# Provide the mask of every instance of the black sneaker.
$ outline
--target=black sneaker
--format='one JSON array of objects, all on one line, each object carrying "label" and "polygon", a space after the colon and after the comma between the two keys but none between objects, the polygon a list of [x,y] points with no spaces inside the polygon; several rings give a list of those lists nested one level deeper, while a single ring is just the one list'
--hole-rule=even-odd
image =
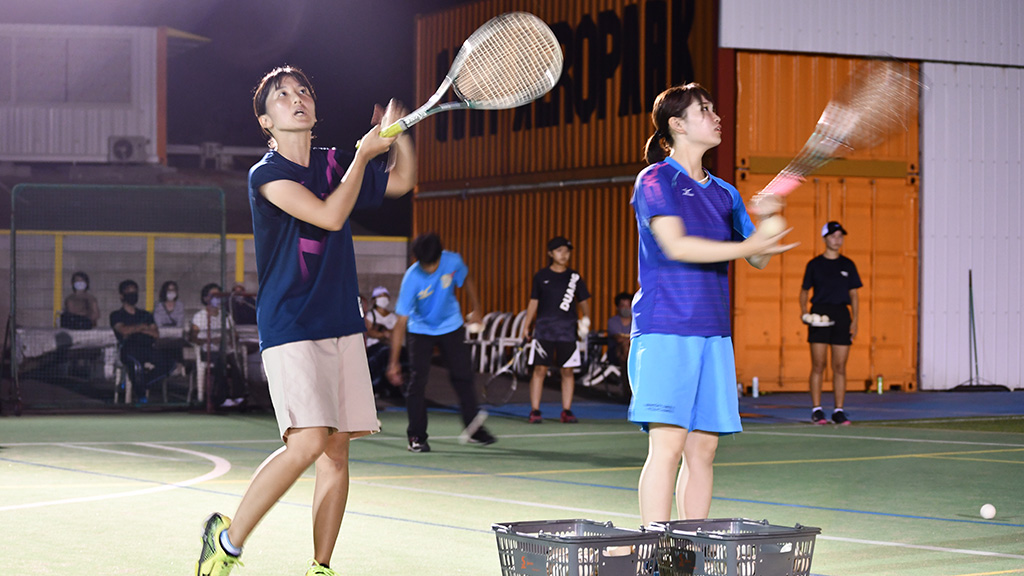
[{"label": "black sneaker", "polygon": [[421,440],[417,437],[409,437],[408,449],[410,452],[419,453],[423,453],[432,451],[430,447],[426,440]]},{"label": "black sneaker", "polygon": [[851,423],[845,414],[844,410],[838,409],[833,412],[832,416],[832,420],[834,424],[839,425],[850,425]]},{"label": "black sneaker", "polygon": [[471,444],[486,445],[494,444],[497,440],[494,436],[489,433],[486,429],[481,427],[470,437],[468,442]]},{"label": "black sneaker", "polygon": [[819,425],[826,425],[828,422],[826,418],[823,410],[819,408],[814,410],[811,417],[812,423]]}]

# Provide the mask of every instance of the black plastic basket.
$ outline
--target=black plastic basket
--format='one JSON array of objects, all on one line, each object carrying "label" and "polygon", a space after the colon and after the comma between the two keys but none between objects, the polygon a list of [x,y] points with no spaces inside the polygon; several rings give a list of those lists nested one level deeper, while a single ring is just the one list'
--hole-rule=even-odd
[{"label": "black plastic basket", "polygon": [[659,548],[658,559],[660,576],[809,576],[815,539],[821,529],[798,525],[791,527],[770,525],[767,520],[757,521],[746,519],[708,519],[679,521],[652,524],[652,529],[663,533]]},{"label": "black plastic basket", "polygon": [[611,522],[601,523],[589,520],[570,519],[500,523],[491,525],[496,535],[499,559],[503,576],[652,576],[656,570],[658,544],[661,532],[616,528]]}]

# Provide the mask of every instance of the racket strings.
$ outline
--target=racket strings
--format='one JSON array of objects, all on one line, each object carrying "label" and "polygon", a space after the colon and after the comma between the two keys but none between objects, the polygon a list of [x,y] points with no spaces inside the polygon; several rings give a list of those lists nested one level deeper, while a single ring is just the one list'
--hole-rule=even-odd
[{"label": "racket strings", "polygon": [[834,159],[846,156],[858,149],[868,149],[881,143],[896,130],[907,130],[917,101],[920,84],[915,72],[908,64],[890,60],[873,60],[864,63],[851,74],[851,81],[829,102],[816,125],[815,130],[796,157],[764,188],[763,194],[785,194],[804,180],[805,176]]},{"label": "racket strings", "polygon": [[465,56],[453,80],[454,87],[461,97],[475,108],[508,108],[518,106],[538,98],[551,89],[560,76],[562,64],[562,55],[559,43],[549,28],[538,17],[520,12],[502,15],[473,34],[464,45]]}]

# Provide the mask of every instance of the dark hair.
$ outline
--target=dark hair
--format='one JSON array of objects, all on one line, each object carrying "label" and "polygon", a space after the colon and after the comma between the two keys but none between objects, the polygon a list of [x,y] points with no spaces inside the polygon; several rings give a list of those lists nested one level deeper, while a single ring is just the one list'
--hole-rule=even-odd
[{"label": "dark hair", "polygon": [[[286,65],[271,70],[263,77],[254,89],[253,108],[257,119],[266,113],[266,103],[270,92],[279,88],[285,77],[291,77],[302,86],[308,89],[315,105],[316,96],[312,85],[305,73],[299,68]],[[272,135],[261,126],[261,130],[266,137],[272,140]]]},{"label": "dark hair", "polygon": [[168,280],[164,282],[161,287],[159,293],[159,302],[166,302],[167,298],[167,292],[170,286],[174,286],[178,289],[177,282]]},{"label": "dark hair", "polygon": [[118,290],[119,294],[124,294],[128,287],[134,287],[138,292],[138,284],[134,280],[128,279],[123,281],[119,285]]},{"label": "dark hair", "polygon": [[629,300],[631,303],[634,294],[627,292],[620,292],[615,296],[614,301],[614,305],[615,303],[616,307],[621,300]]},{"label": "dark hair", "polygon": [[412,251],[417,260],[422,264],[430,265],[436,263],[440,258],[443,251],[443,247],[439,235],[434,232],[430,232],[417,237],[413,242],[412,247]]},{"label": "dark hair", "polygon": [[659,94],[655,100],[651,114],[651,118],[655,128],[655,132],[648,140],[645,146],[644,155],[648,164],[660,162],[668,156],[668,149],[673,144],[669,122],[670,118],[677,117],[684,118],[687,108],[695,101],[701,101],[702,97],[712,102],[711,94],[698,83],[690,83],[685,85],[672,87]]},{"label": "dark hair", "polygon": [[71,278],[72,288],[76,278],[80,278],[86,282],[87,288],[90,283],[89,276],[83,271],[77,271],[72,274]]},{"label": "dark hair", "polygon": [[201,301],[205,306],[207,303],[207,296],[213,291],[221,292],[219,284],[215,283],[209,283],[202,287],[201,292]]}]

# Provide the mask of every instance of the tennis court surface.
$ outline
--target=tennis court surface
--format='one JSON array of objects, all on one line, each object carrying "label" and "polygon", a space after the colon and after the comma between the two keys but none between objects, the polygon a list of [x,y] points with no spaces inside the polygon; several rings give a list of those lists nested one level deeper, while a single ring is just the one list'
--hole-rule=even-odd
[{"label": "tennis court surface", "polygon": [[[810,573],[833,576],[969,576],[1024,573],[1024,403],[1019,392],[849,395],[847,404],[855,426],[810,426],[804,395],[775,395],[742,399],[745,433],[721,439],[717,461],[712,517],[767,519],[773,524],[820,526]],[[191,574],[199,550],[200,521],[215,509],[231,515],[255,467],[279,445],[274,419],[268,412],[218,416],[183,413],[1,417],[0,430],[0,574]],[[429,455],[406,451],[404,410],[382,410],[383,433],[353,443],[349,505],[333,567],[348,575],[407,574],[500,575],[492,522],[584,518],[637,528],[636,481],[646,453],[646,436],[625,421],[625,405],[584,398],[575,407],[582,423],[568,426],[551,420],[536,426],[523,421],[529,406],[514,404],[493,411],[487,425],[501,440],[489,448],[459,445],[457,415],[440,407],[431,413]],[[240,575],[303,574],[311,554],[310,503],[313,483],[310,470],[270,513],[247,543]],[[995,519],[981,519],[978,509],[987,502],[998,508]],[[557,405],[545,406],[545,414],[557,415]]]}]

